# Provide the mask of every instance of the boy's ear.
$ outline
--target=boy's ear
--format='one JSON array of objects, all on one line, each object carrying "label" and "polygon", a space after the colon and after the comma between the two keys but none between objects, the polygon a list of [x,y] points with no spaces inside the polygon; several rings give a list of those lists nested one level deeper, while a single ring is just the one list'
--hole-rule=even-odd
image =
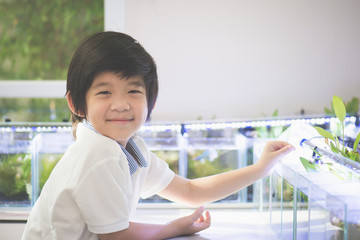
[{"label": "boy's ear", "polygon": [[69,91],[66,95],[67,102],[70,109],[72,113],[73,113],[81,117],[84,117],[83,114],[79,114],[79,113],[75,111],[75,108],[73,104],[72,99],[70,95],[70,93]]},{"label": "boy's ear", "polygon": [[156,99],[151,110],[152,112],[154,110],[156,103]]}]

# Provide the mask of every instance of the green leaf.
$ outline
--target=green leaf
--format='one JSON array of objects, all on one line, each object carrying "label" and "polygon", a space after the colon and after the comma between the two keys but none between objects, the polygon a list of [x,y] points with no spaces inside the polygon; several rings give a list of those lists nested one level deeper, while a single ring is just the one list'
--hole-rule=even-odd
[{"label": "green leaf", "polygon": [[268,130],[266,126],[259,126],[261,127],[256,127],[255,129],[257,134],[259,138],[267,138],[268,136]]},{"label": "green leaf", "polygon": [[358,152],[354,153],[355,155],[355,156],[353,160],[357,162],[360,162],[360,156]]},{"label": "green leaf", "polygon": [[272,115],[272,117],[277,117],[278,115],[278,109],[276,109]]},{"label": "green leaf", "polygon": [[331,149],[334,153],[338,153],[341,152],[334,144],[333,142],[330,143]]},{"label": "green leaf", "polygon": [[304,167],[307,172],[310,172],[319,171],[319,169],[320,169],[318,165],[316,164],[311,163],[310,161],[302,157],[300,157],[300,160]]},{"label": "green leaf", "polygon": [[346,117],[346,109],[344,104],[341,98],[334,95],[333,98],[333,107],[336,115],[338,119],[343,123]]},{"label": "green leaf", "polygon": [[331,172],[337,177],[342,180],[344,180],[344,177],[340,175],[337,171],[331,168],[329,168],[330,172]]},{"label": "green leaf", "polygon": [[326,138],[328,138],[334,141],[335,141],[335,139],[333,135],[329,132],[320,127],[318,127],[314,126],[314,127],[320,135]]},{"label": "green leaf", "polygon": [[359,108],[359,98],[353,97],[346,105],[346,109],[347,113],[352,114],[356,114],[358,112]]},{"label": "green leaf", "polygon": [[271,135],[272,135],[271,137],[275,138],[279,137],[284,130],[285,129],[281,126],[275,126],[271,128]]},{"label": "green leaf", "polygon": [[345,151],[343,152],[342,153],[343,156],[350,159],[353,159],[353,155],[352,152],[348,151],[345,147]]},{"label": "green leaf", "polygon": [[355,161],[356,157],[356,153],[349,151],[347,155],[348,155],[348,158]]},{"label": "green leaf", "polygon": [[318,150],[317,152],[317,148],[312,148],[313,152],[315,152],[318,156],[322,157],[323,156]]},{"label": "green leaf", "polygon": [[324,107],[325,114],[330,115],[334,114],[334,112],[328,108],[326,107]]},{"label": "green leaf", "polygon": [[357,148],[360,141],[360,131],[359,134],[358,134],[354,143],[353,150],[353,152],[357,152]]}]

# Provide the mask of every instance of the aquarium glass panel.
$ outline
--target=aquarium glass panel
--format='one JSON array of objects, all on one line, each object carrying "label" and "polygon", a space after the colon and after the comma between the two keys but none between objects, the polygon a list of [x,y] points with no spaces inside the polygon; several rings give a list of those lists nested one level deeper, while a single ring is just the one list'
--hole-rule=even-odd
[{"label": "aquarium glass panel", "polygon": [[152,152],[155,154],[160,158],[168,163],[171,170],[175,172],[177,174],[179,174],[179,151],[169,150],[153,150]]},{"label": "aquarium glass panel", "polygon": [[38,169],[38,177],[35,182],[38,188],[38,194],[40,194],[42,188],[50,175],[51,172],[64,153],[67,149],[74,141],[72,134],[68,131],[63,132],[49,133],[41,133],[37,134],[33,141],[33,144],[36,145],[37,152],[33,155],[36,160],[36,165]]},{"label": "aquarium glass panel", "polygon": [[32,192],[31,172],[32,156],[32,147],[31,142],[32,134],[28,132],[14,132],[8,129],[8,130],[3,129],[0,133],[0,206],[27,206],[31,204]]},{"label": "aquarium glass panel", "polygon": [[[187,149],[187,164],[188,162],[187,170],[187,177],[190,179],[199,178],[207,176],[221,173],[232,170],[237,169],[239,165],[238,162],[238,150],[207,148],[209,149]],[[236,193],[222,200],[223,201],[239,200],[238,199],[240,194]]]},{"label": "aquarium glass panel", "polygon": [[276,234],[277,236],[281,237],[282,233],[282,201],[282,182],[283,184],[281,177],[275,174],[272,174],[269,178],[269,188],[270,193],[269,200],[269,220],[272,228]]},{"label": "aquarium glass panel", "polygon": [[308,194],[309,196],[310,190],[310,184],[308,180],[302,176],[297,174],[295,176],[295,181],[296,191],[294,192],[293,203],[294,211],[294,216],[295,220],[293,225],[294,231],[296,235],[296,239],[308,239],[309,229],[308,225],[309,221]]},{"label": "aquarium glass panel", "polygon": [[[169,166],[169,168],[177,174],[182,175],[181,173],[183,172],[180,168],[180,163],[183,150],[182,142],[180,141],[181,137],[179,132],[180,128],[163,126],[154,127],[150,130],[146,126],[139,131],[139,135],[143,138],[149,148],[156,156],[165,161],[166,161]],[[157,195],[155,195],[145,199],[140,199],[140,203],[168,203],[169,201]]]}]

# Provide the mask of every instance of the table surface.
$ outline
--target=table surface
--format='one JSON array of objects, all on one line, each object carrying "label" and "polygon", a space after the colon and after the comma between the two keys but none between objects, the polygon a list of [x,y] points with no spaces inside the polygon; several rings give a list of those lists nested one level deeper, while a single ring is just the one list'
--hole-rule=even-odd
[{"label": "table surface", "polygon": [[[172,238],[172,240],[225,240],[223,239],[232,240],[250,239],[254,240],[261,239],[277,239],[275,234],[268,223],[269,223],[269,212],[259,212],[258,210],[238,209],[209,209],[212,222],[210,228],[204,230],[194,235]],[[189,209],[141,209],[136,212],[135,220],[143,222],[160,223],[165,223],[179,217],[185,216],[192,213],[193,210]]]},{"label": "table surface", "polygon": [[[269,219],[269,212],[259,212],[258,210],[240,209],[208,209],[210,212],[212,222],[210,228],[203,230],[203,231],[193,235],[174,238],[171,240],[225,240],[223,239],[234,240],[250,239],[254,240],[261,239],[278,239],[268,223]],[[192,213],[193,209],[179,209],[175,208],[163,209],[138,209],[134,217],[134,221],[149,223],[164,223]],[[26,219],[30,209],[26,208],[16,210],[13,208],[2,208],[0,212],[0,220],[2,221],[7,220],[14,221],[13,225],[22,230],[25,225],[18,222]],[[10,227],[7,223],[7,228]]]}]

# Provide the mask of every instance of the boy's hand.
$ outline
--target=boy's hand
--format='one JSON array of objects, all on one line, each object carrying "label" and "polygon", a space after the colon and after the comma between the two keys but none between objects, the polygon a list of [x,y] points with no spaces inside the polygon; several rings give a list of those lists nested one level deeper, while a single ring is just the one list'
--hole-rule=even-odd
[{"label": "boy's hand", "polygon": [[263,176],[265,176],[269,175],[271,171],[276,164],[281,161],[282,157],[283,157],[295,149],[292,145],[286,142],[282,141],[270,141],[268,142],[267,142],[263,150],[263,152],[259,160],[256,164],[259,166]]},{"label": "boy's hand", "polygon": [[198,207],[192,214],[175,220],[170,222],[169,225],[172,229],[173,228],[176,233],[175,235],[177,236],[188,235],[194,234],[207,228],[210,227],[211,222],[211,218],[209,212],[207,211],[206,210],[205,217],[202,215],[204,211],[204,207]]}]

